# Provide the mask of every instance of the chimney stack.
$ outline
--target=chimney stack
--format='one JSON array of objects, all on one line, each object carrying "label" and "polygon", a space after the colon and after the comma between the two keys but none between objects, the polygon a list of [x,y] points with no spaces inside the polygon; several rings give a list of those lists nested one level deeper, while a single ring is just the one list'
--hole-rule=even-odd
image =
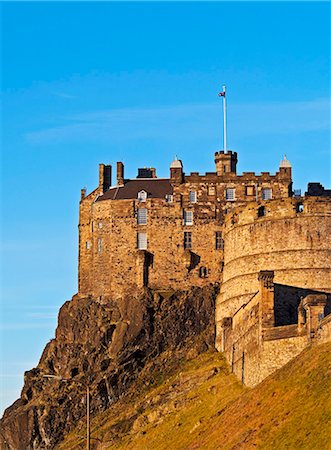
[{"label": "chimney stack", "polygon": [[99,164],[99,187],[101,187],[103,192],[105,192],[111,185],[112,171],[112,167],[111,165]]},{"label": "chimney stack", "polygon": [[124,164],[121,162],[117,162],[117,185],[120,186],[124,185]]}]

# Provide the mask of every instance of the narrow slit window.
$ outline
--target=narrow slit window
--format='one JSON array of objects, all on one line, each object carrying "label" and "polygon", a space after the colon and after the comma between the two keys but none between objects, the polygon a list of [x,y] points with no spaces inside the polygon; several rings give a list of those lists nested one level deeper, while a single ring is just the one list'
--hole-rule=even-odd
[{"label": "narrow slit window", "polygon": [[102,238],[98,238],[97,245],[98,252],[101,253],[103,249],[103,242]]},{"label": "narrow slit window", "polygon": [[86,241],[86,248],[88,251],[91,247],[91,242],[90,241]]},{"label": "narrow slit window", "polygon": [[216,250],[223,250],[224,246],[224,242],[222,236],[222,232],[220,231],[216,231],[215,236],[215,246]]}]

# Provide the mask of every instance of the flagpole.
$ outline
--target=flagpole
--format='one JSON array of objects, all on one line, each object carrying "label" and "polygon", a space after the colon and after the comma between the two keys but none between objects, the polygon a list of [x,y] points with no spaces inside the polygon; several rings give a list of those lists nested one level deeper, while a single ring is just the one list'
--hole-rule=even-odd
[{"label": "flagpole", "polygon": [[227,86],[223,85],[223,93],[224,91],[223,100],[223,132],[224,148],[225,153],[227,150],[227,144],[226,125],[226,87]]}]

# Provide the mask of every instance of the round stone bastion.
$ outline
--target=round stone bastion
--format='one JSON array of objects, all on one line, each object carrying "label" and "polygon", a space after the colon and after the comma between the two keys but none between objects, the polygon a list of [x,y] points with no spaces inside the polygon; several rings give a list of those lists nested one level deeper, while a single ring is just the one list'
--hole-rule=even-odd
[{"label": "round stone bastion", "polygon": [[325,197],[306,197],[304,198],[288,198],[258,202],[252,202],[236,208],[226,215],[223,233],[224,243],[224,267],[220,293],[217,300],[216,311],[216,322],[218,323],[225,317],[232,316],[239,308],[250,300],[259,290],[258,273],[262,270],[274,270],[274,283],[279,286],[292,287],[303,294],[307,289],[331,293],[331,198]]}]

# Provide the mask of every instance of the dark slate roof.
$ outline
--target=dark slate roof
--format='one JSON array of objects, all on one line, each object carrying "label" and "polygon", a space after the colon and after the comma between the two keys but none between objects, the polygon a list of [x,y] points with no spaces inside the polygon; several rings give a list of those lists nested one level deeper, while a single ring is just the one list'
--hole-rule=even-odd
[{"label": "dark slate roof", "polygon": [[96,200],[101,201],[111,199],[111,200],[132,199],[136,199],[139,192],[143,190],[147,192],[149,198],[165,198],[166,194],[173,194],[173,188],[171,184],[169,179],[148,178],[144,179],[135,179],[125,180],[124,186],[112,187]]}]

